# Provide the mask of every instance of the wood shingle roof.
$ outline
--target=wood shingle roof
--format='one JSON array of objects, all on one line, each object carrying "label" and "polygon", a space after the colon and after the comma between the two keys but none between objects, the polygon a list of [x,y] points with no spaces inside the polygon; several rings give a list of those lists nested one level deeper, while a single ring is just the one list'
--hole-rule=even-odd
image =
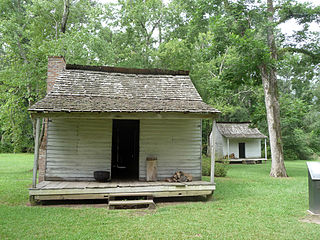
[{"label": "wood shingle roof", "polygon": [[189,76],[180,71],[175,74],[170,72],[158,71],[157,74],[151,74],[151,71],[134,73],[132,70],[127,73],[122,69],[122,73],[116,72],[114,67],[111,72],[106,69],[94,69],[89,66],[87,68],[75,67],[75,65],[67,65],[67,69],[63,71],[58,77],[53,87],[51,92],[46,95],[45,98],[39,101],[29,108],[29,111],[38,112],[179,112],[202,113],[219,113],[219,111],[204,103],[194,86]]},{"label": "wood shingle roof", "polygon": [[253,128],[249,127],[250,123],[233,123],[229,122],[231,123],[217,123],[217,127],[220,133],[224,136],[228,138],[267,138],[267,136],[263,135],[257,128]]}]

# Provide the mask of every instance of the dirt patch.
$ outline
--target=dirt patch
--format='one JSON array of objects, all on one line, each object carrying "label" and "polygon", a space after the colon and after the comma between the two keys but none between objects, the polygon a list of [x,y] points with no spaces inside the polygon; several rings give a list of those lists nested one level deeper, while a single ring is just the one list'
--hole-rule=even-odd
[{"label": "dirt patch", "polygon": [[299,221],[303,222],[310,223],[320,224],[320,215],[316,214],[308,213],[308,215]]}]

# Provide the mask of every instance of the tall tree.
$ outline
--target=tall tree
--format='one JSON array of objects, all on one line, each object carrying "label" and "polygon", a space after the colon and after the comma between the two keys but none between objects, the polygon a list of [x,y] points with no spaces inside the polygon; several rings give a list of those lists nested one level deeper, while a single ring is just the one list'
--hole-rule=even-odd
[{"label": "tall tree", "polygon": [[276,69],[274,65],[278,59],[275,39],[274,30],[274,9],[272,0],[267,0],[268,23],[267,30],[267,43],[270,50],[270,60],[271,64],[262,63],[259,67],[260,68],[265,97],[265,101],[267,116],[269,135],[271,151],[272,164],[271,167],[270,176],[275,177],[287,177],[287,175],[284,163],[283,146],[282,141],[280,121],[280,108],[279,99],[277,78]]},{"label": "tall tree", "polygon": [[[247,71],[261,77],[264,90],[265,102],[271,149],[272,164],[270,176],[277,177],[285,177],[287,176],[284,164],[283,146],[281,133],[279,95],[278,89],[277,68],[279,64],[277,45],[284,47],[279,51],[283,53],[286,51],[297,52],[310,55],[315,62],[318,55],[317,51],[313,52],[304,47],[297,48],[306,38],[307,29],[304,29],[304,34],[299,36],[296,42],[285,48],[284,42],[276,41],[279,34],[277,36],[276,28],[279,24],[295,17],[305,24],[309,23],[319,15],[319,9],[314,10],[310,5],[297,3],[292,1],[283,1],[276,7],[279,20],[275,19],[275,10],[272,0],[267,0],[266,8],[262,6],[249,5],[243,1],[236,3],[225,1],[226,17],[232,17],[240,32],[232,30],[233,34],[230,38],[234,40],[231,44],[235,46],[243,57],[244,61],[251,64],[251,68],[246,68]],[[240,5],[241,15],[238,10]]]}]

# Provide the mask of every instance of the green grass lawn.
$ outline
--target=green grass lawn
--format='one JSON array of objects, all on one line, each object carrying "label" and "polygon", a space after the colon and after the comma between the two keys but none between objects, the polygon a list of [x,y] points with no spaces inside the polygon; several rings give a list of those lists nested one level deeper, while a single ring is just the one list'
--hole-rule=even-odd
[{"label": "green grass lawn", "polygon": [[0,239],[320,239],[320,226],[312,223],[305,223],[298,221],[307,215],[308,199],[307,173],[305,161],[286,161],[287,170],[290,177],[285,179],[274,179],[269,177],[270,163],[254,165],[231,165],[226,178],[216,178],[217,188],[212,202],[196,202],[171,205],[161,205],[156,211],[142,210],[108,210],[104,208],[85,207],[81,208],[47,207],[40,206],[32,207],[27,206],[28,198],[28,188],[31,184],[32,176],[33,155],[27,154],[0,154]]}]

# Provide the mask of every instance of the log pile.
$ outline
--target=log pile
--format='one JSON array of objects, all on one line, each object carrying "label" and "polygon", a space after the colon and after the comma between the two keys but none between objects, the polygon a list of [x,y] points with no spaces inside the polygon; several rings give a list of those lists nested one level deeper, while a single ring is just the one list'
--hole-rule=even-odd
[{"label": "log pile", "polygon": [[182,171],[179,171],[175,172],[173,176],[169,178],[166,179],[167,182],[191,182],[192,180],[192,175],[187,173],[185,173]]},{"label": "log pile", "polygon": [[[235,159],[235,155],[236,154],[232,153],[229,155],[229,159]],[[228,155],[226,155],[225,154],[224,159],[228,159]]]}]

